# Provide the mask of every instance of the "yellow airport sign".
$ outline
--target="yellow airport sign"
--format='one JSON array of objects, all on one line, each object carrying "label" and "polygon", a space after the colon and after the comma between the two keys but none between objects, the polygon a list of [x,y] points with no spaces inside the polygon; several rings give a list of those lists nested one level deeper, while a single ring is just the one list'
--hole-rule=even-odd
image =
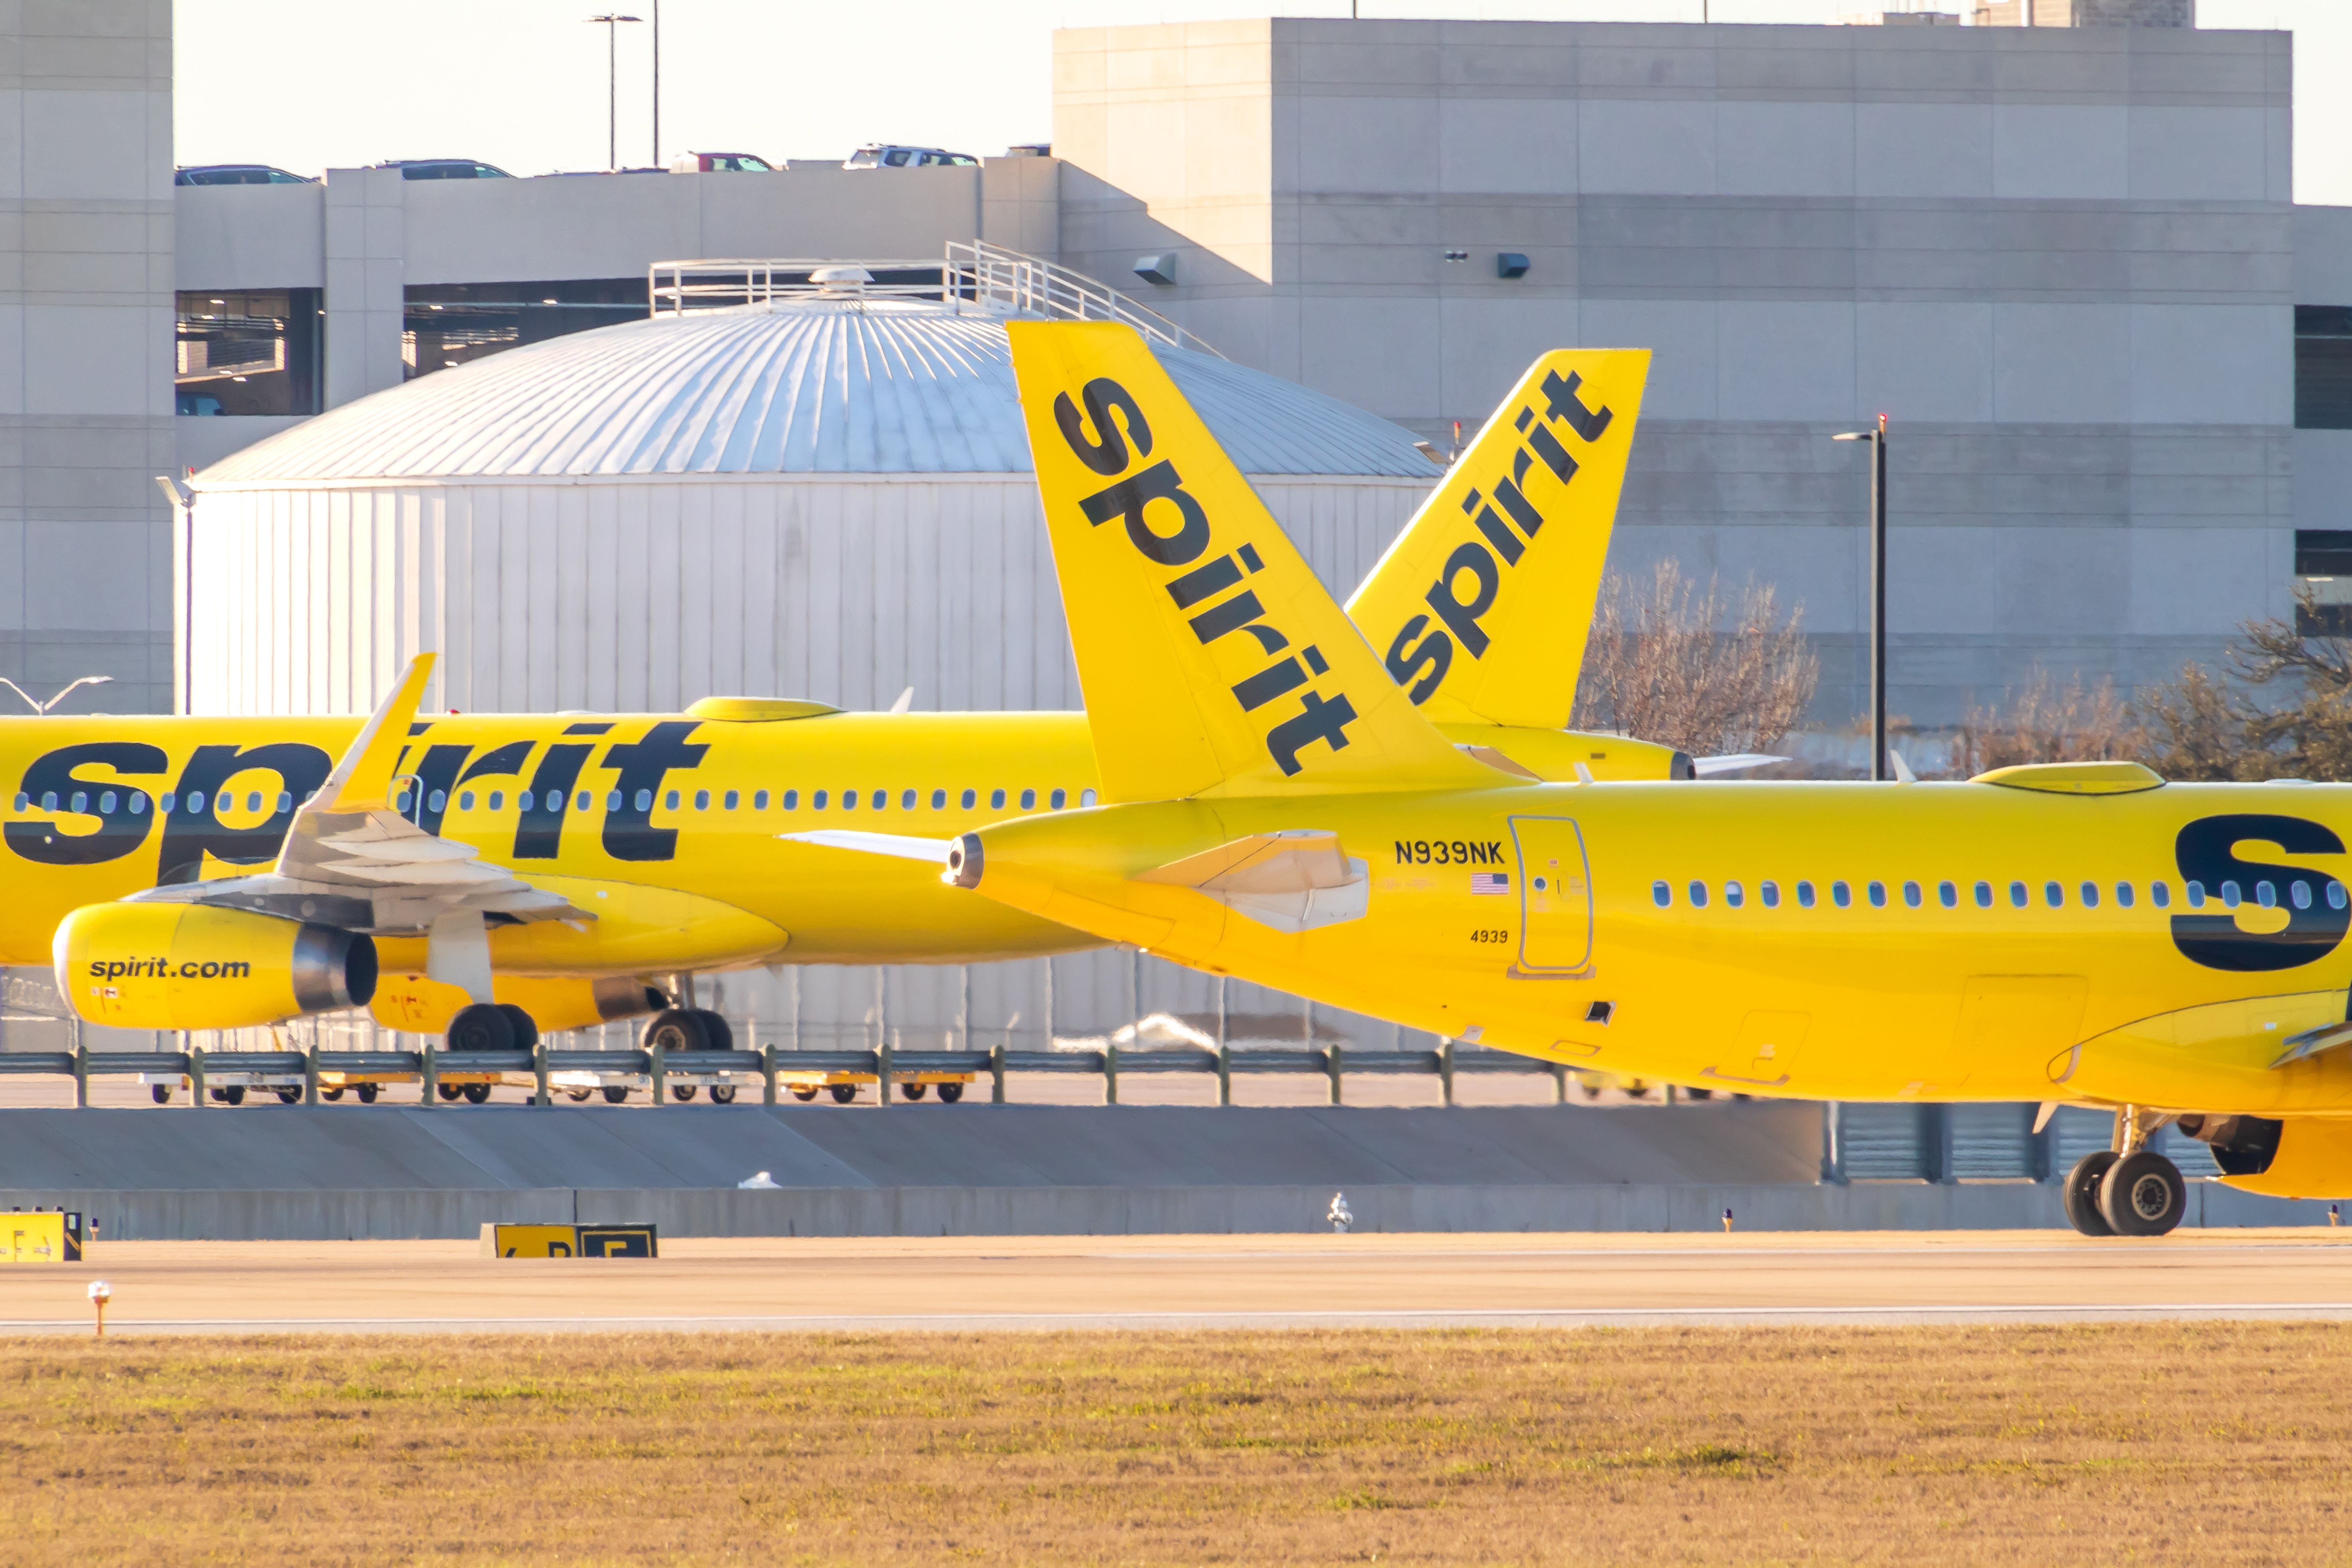
[{"label": "yellow airport sign", "polygon": [[487,1223],[481,1226],[481,1255],[495,1258],[657,1258],[657,1228],[651,1225],[581,1226],[563,1224],[535,1224],[515,1225]]}]

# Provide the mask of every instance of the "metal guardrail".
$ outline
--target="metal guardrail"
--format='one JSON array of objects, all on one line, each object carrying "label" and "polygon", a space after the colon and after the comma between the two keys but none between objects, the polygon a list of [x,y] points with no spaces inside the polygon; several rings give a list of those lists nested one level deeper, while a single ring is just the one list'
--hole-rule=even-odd
[{"label": "metal guardrail", "polygon": [[[703,258],[655,262],[647,270],[649,316],[682,315],[691,310],[740,307],[795,299],[909,299],[972,307],[988,315],[1024,315],[1070,321],[1113,321],[1125,323],[1157,343],[1224,358],[1214,348],[1176,322],[1098,280],[1041,258],[984,242],[948,242],[943,258]],[[865,283],[815,280],[817,270],[859,267],[877,279]]]},{"label": "metal guardrail", "polygon": [[1349,1073],[1437,1077],[1450,1106],[1456,1074],[1549,1076],[1557,1101],[1565,1101],[1571,1068],[1483,1047],[1458,1056],[1451,1041],[1432,1051],[1348,1052],[1344,1046],[1257,1048],[1106,1046],[1087,1050],[1015,1050],[1001,1045],[986,1050],[798,1050],[770,1046],[755,1050],[680,1052],[563,1048],[544,1041],[529,1051],[457,1051],[429,1046],[419,1051],[55,1051],[0,1052],[0,1076],[71,1076],[83,1106],[92,1078],[133,1075],[186,1078],[203,1104],[206,1081],[231,1075],[299,1081],[307,1102],[317,1103],[321,1074],[415,1076],[423,1082],[422,1104],[432,1105],[442,1077],[532,1074],[537,1104],[551,1104],[550,1074],[583,1072],[648,1077],[658,1104],[669,1076],[723,1072],[761,1075],[764,1104],[776,1104],[780,1074],[842,1074],[874,1079],[887,1105],[896,1080],[914,1074],[965,1074],[990,1079],[992,1102],[1003,1103],[1008,1073],[1044,1073],[1099,1076],[1106,1103],[1115,1104],[1122,1075],[1185,1073],[1216,1076],[1220,1104],[1231,1104],[1230,1083],[1234,1075],[1307,1074],[1328,1079],[1332,1105],[1343,1103],[1343,1079]]}]

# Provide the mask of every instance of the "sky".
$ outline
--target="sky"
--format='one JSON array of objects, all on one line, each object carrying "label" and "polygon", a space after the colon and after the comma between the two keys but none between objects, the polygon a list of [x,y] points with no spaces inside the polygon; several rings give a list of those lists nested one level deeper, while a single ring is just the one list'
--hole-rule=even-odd
[{"label": "sky", "polygon": [[[630,0],[622,10],[647,20],[612,26],[584,21],[610,0],[175,0],[175,123],[178,163],[270,163],[306,174],[404,157],[470,156],[522,174],[605,167],[608,132],[608,33],[617,52],[619,156],[625,166],[652,163],[650,0]],[[845,0],[666,0],[661,11],[662,159],[686,150],[753,153],[768,158],[839,158],[864,141],[900,141],[987,155],[1051,137],[1051,32],[1057,28],[1265,15],[1234,0],[897,0],[886,6]],[[2302,203],[2352,204],[2352,0],[2197,0],[2201,26],[2291,29],[2296,34],[2295,192]],[[1675,21],[1754,23],[1827,23],[1864,0],[1548,0],[1470,5],[1440,0],[1360,0],[1365,17]],[[1345,16],[1349,0],[1289,0],[1281,15]]]}]

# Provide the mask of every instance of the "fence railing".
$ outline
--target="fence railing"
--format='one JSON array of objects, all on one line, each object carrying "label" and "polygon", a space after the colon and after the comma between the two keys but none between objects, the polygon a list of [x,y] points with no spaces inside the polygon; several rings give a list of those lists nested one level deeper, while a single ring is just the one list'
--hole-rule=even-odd
[{"label": "fence railing", "polygon": [[1229,1105],[1234,1075],[1306,1074],[1328,1080],[1330,1104],[1342,1104],[1345,1076],[1358,1074],[1436,1077],[1444,1104],[1453,1105],[1457,1074],[1549,1077],[1556,1102],[1565,1102],[1572,1068],[1484,1047],[1458,1053],[1450,1040],[1433,1051],[1349,1051],[1341,1044],[1290,1048],[1130,1047],[1113,1044],[1087,1050],[1019,1050],[1005,1047],[971,1050],[802,1050],[768,1046],[753,1050],[667,1052],[659,1050],[563,1048],[543,1041],[529,1051],[457,1051],[429,1045],[419,1050],[140,1051],[22,1051],[0,1053],[0,1075],[68,1075],[75,1080],[78,1105],[87,1105],[93,1078],[143,1075],[186,1078],[197,1106],[205,1104],[208,1081],[237,1074],[299,1084],[305,1102],[318,1103],[322,1074],[415,1077],[421,1085],[420,1104],[434,1105],[444,1077],[531,1074],[535,1104],[551,1104],[550,1076],[560,1073],[617,1074],[647,1078],[656,1104],[669,1103],[664,1092],[670,1077],[719,1073],[760,1074],[763,1104],[777,1104],[780,1077],[800,1074],[845,1074],[873,1079],[886,1105],[898,1079],[916,1074],[965,1074],[990,1079],[992,1102],[1005,1103],[1007,1074],[1089,1074],[1102,1079],[1104,1103],[1117,1104],[1119,1079],[1126,1074],[1198,1074],[1216,1077],[1219,1105]]}]

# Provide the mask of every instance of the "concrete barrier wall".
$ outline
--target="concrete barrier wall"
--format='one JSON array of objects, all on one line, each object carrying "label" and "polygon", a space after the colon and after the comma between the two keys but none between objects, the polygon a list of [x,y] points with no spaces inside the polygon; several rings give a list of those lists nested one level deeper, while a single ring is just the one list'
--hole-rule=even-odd
[{"label": "concrete barrier wall", "polygon": [[[474,1238],[484,1222],[652,1222],[671,1237],[877,1237],[1031,1235],[1293,1234],[1328,1230],[1328,1185],[1201,1186],[1181,1187],[880,1188],[788,1189],[593,1188],[359,1191],[0,1190],[0,1208],[75,1208],[99,1220],[100,1239]],[[1873,1182],[1839,1185],[1544,1186],[1381,1184],[1346,1188],[1360,1232],[1719,1232],[1726,1207],[1741,1232],[2062,1228],[2057,1189],[2034,1184]],[[2192,1184],[2186,1228],[2326,1225],[2326,1205],[2261,1197],[2203,1182]]]}]

